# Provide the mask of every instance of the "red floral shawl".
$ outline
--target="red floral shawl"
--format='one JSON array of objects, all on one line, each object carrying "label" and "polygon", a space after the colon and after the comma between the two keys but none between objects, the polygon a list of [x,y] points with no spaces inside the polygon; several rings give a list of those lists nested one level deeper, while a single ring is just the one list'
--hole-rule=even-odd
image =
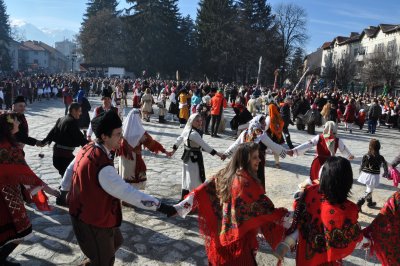
[{"label": "red floral shawl", "polygon": [[254,261],[254,253],[258,248],[258,243],[256,237],[259,228],[273,249],[283,239],[285,230],[281,224],[282,219],[286,215],[287,210],[283,208],[275,208],[271,200],[264,194],[264,190],[260,183],[246,172],[243,172],[234,178],[231,190],[231,201],[226,203],[221,206],[218,198],[216,194],[216,185],[214,179],[203,184],[194,191],[194,205],[198,210],[200,233],[205,239],[205,246],[209,261],[213,265],[251,265]]},{"label": "red floral shawl", "polygon": [[29,185],[35,187],[45,185],[33,172],[25,162],[23,150],[18,147],[13,146],[7,142],[2,142],[0,145],[0,215],[0,246],[20,233],[30,228],[31,226],[29,219],[27,215],[21,190],[21,185]]},{"label": "red floral shawl", "polygon": [[307,188],[301,198],[295,204],[295,211],[294,222],[295,228],[299,229],[299,237],[296,260],[296,265],[302,266],[317,265],[336,262],[352,253],[357,243],[362,239],[361,228],[357,221],[358,217],[358,210],[356,205],[352,202],[347,200],[342,204],[332,204],[328,202],[324,195],[319,193],[319,185],[314,185]]},{"label": "red floral shawl", "polygon": [[400,246],[399,242],[400,230],[400,192],[396,191],[387,201],[383,208],[381,209],[379,214],[369,226],[363,230],[364,236],[371,239],[372,244],[371,249],[371,253],[375,253],[383,266],[400,265]]}]

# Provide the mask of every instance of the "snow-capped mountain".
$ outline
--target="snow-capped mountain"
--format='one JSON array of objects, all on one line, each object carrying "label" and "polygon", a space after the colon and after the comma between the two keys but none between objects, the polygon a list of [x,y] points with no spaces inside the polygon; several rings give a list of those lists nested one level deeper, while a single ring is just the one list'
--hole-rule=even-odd
[{"label": "snow-capped mountain", "polygon": [[11,20],[10,22],[12,30],[14,37],[17,41],[21,41],[32,40],[41,41],[49,45],[54,47],[55,42],[62,41],[66,39],[72,40],[75,39],[76,32],[66,29],[55,29],[43,28],[41,29],[30,23],[20,20]]}]

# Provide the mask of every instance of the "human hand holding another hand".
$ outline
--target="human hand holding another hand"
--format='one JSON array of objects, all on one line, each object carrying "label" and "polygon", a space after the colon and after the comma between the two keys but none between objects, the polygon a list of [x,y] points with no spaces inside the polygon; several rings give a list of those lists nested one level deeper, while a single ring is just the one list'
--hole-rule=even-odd
[{"label": "human hand holding another hand", "polygon": [[59,197],[60,196],[60,192],[57,190],[50,187],[46,184],[43,188],[43,191],[55,197]]}]

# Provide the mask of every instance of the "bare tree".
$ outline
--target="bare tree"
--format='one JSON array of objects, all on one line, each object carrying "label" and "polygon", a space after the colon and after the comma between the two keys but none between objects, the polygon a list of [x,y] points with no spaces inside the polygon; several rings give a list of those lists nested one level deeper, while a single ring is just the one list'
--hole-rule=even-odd
[{"label": "bare tree", "polygon": [[400,77],[399,56],[398,49],[394,49],[386,52],[381,52],[369,54],[368,58],[365,61],[364,66],[362,70],[362,77],[365,83],[367,83],[369,87],[373,87],[378,85],[382,86],[386,83],[389,87],[389,91],[393,88],[394,84]]},{"label": "bare tree", "polygon": [[284,71],[289,60],[293,54],[297,47],[302,47],[308,39],[307,30],[307,15],[305,9],[293,3],[287,4],[279,4],[276,8],[276,18],[277,30],[280,36],[282,55],[282,65]]},{"label": "bare tree", "polygon": [[335,67],[336,73],[336,84],[341,90],[346,89],[348,85],[353,79],[355,75],[356,71],[356,66],[354,61],[350,55],[346,54],[342,57],[342,58],[338,60]]}]

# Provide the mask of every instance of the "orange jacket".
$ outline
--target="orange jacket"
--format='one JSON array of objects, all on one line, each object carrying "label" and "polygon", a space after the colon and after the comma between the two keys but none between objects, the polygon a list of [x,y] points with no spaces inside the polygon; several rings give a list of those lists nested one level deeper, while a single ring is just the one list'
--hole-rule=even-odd
[{"label": "orange jacket", "polygon": [[[218,115],[222,114],[220,112],[222,109],[227,107],[227,102],[222,93],[218,92],[219,93],[216,93],[214,97],[211,98],[211,103],[210,101],[211,107],[211,115]],[[221,105],[223,105],[223,108],[221,108]]]}]

